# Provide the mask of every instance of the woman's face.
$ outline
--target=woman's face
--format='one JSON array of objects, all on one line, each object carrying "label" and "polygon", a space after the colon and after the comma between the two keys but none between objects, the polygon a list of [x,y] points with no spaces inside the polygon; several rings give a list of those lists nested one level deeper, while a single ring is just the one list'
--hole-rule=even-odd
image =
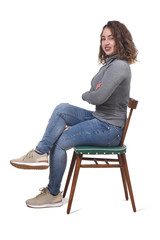
[{"label": "woman's face", "polygon": [[106,54],[107,56],[111,56],[116,54],[116,44],[114,39],[114,35],[113,37],[111,30],[107,27],[103,30],[101,38],[101,46],[103,50]]}]

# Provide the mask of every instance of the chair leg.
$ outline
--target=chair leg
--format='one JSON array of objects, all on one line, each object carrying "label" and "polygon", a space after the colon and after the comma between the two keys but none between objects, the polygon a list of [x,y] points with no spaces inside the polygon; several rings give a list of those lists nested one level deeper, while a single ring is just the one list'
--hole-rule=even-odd
[{"label": "chair leg", "polygon": [[129,173],[128,169],[127,162],[125,154],[120,155],[122,156],[122,160],[124,165],[125,174],[127,183],[130,196],[132,205],[133,211],[136,212],[136,208],[135,204],[134,197],[131,184]]},{"label": "chair leg", "polygon": [[[124,167],[122,167],[120,168],[121,172],[122,179],[124,190],[126,200],[130,199],[128,197],[128,192],[127,188],[126,179]],[[124,166],[123,165],[123,162],[120,155],[118,153],[118,158],[120,165]]]},{"label": "chair leg", "polygon": [[82,159],[82,155],[78,154],[77,157],[77,159],[75,168],[74,175],[72,183],[71,190],[68,203],[67,214],[71,213],[70,212],[71,207],[74,194],[77,181],[79,172]]},{"label": "chair leg", "polygon": [[66,182],[63,194],[63,199],[66,195],[66,193],[69,185],[73,170],[75,165],[76,157],[76,153],[74,152],[72,157],[72,161],[71,162],[69,171]]}]

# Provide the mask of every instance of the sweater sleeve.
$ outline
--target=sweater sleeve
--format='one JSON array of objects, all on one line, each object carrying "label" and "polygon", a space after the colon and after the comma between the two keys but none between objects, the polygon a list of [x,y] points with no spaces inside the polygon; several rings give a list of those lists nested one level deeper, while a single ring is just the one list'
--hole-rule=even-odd
[{"label": "sweater sleeve", "polygon": [[101,80],[101,86],[98,90],[90,91],[85,92],[82,96],[82,99],[87,102],[94,105],[100,105],[107,101],[108,99],[119,85],[127,76],[129,72],[129,67],[127,63],[123,61],[117,61],[113,64],[112,64],[108,67]]}]

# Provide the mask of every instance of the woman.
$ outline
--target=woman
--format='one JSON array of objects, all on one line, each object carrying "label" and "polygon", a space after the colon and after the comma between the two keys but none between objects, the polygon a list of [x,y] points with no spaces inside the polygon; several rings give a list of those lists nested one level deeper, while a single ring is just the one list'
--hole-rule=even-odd
[{"label": "woman", "polygon": [[[62,178],[65,170],[67,158],[66,151],[71,148],[78,145],[107,146],[117,146],[120,144],[126,119],[126,113],[129,100],[131,73],[129,64],[135,63],[137,56],[137,51],[133,42],[132,37],[125,25],[117,21],[109,21],[103,28],[101,35],[99,54],[99,61],[103,65],[92,80],[90,90],[86,92],[82,95],[82,99],[91,104],[96,105],[96,109],[94,112],[83,109],[69,104],[63,103],[57,106],[54,110],[42,139],[38,144],[35,150],[32,150],[27,154],[19,159],[11,160],[12,165],[19,168],[44,169],[50,164],[50,170],[49,183],[47,187],[42,189],[40,194],[34,198],[30,199],[26,201],[27,206],[32,207],[47,207],[62,206],[62,196],[60,189]],[[48,165],[48,154],[51,162]]]}]

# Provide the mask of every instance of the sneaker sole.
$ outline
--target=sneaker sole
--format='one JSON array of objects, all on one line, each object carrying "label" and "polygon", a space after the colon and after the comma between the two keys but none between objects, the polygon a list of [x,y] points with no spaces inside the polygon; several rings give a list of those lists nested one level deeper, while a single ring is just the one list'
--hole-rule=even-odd
[{"label": "sneaker sole", "polygon": [[63,203],[61,202],[57,202],[59,203],[49,204],[38,205],[34,205],[26,204],[26,205],[31,208],[46,208],[55,207],[59,207],[63,205]]},{"label": "sneaker sole", "polygon": [[48,168],[50,166],[48,165],[41,165],[43,164],[39,165],[34,164],[36,165],[32,164],[34,165],[32,165],[20,163],[10,162],[11,165],[15,167],[21,169],[25,169],[23,170],[28,169],[33,170],[31,169],[38,170],[43,170]]}]

